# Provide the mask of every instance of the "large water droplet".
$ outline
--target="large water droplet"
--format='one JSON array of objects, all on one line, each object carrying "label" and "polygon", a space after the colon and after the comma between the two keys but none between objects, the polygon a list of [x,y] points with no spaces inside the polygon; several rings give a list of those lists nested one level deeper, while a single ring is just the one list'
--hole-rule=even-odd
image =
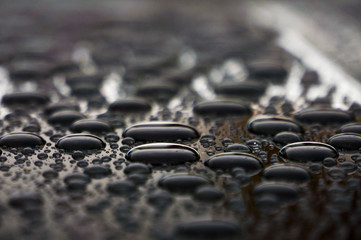
[{"label": "large water droplet", "polygon": [[174,96],[178,92],[178,88],[174,85],[167,83],[160,82],[156,82],[154,83],[150,83],[142,86],[137,89],[136,94],[140,97],[148,98],[163,101],[168,100]]},{"label": "large water droplet", "polygon": [[254,134],[268,136],[273,136],[281,132],[287,131],[292,132],[299,133],[303,131],[302,127],[298,124],[290,119],[278,117],[269,117],[265,118],[259,118],[249,121],[248,125],[247,126],[248,131]]},{"label": "large water droplet", "polygon": [[251,114],[252,112],[251,108],[247,105],[240,102],[224,101],[214,101],[210,102],[207,102],[201,103],[197,105],[193,108],[194,113],[199,115],[206,116],[215,116],[219,117],[230,116],[247,116]]},{"label": "large water droplet", "polygon": [[131,181],[127,180],[119,180],[115,182],[108,183],[107,188],[108,191],[113,194],[118,195],[127,195],[133,192],[137,189],[136,185]]},{"label": "large water droplet", "polygon": [[305,169],[301,167],[289,165],[274,165],[276,166],[271,166],[265,169],[262,174],[265,179],[269,181],[278,181],[285,182],[296,183],[300,184],[309,182],[311,179],[312,175]]},{"label": "large water droplet", "polygon": [[109,176],[112,172],[110,168],[105,166],[99,165],[95,165],[87,167],[84,169],[84,173],[90,177],[90,178],[99,179]]},{"label": "large water droplet", "polygon": [[237,167],[242,168],[250,175],[255,175],[259,173],[263,168],[263,165],[261,161],[255,156],[250,154],[244,153],[222,153],[214,156],[206,160],[205,165],[214,170],[218,170],[219,169],[227,171],[231,171],[232,169],[237,168]]},{"label": "large water droplet", "polygon": [[58,148],[63,149],[67,151],[78,150],[93,150],[102,149],[107,145],[101,139],[95,136],[84,134],[75,134],[71,135],[68,135],[64,137],[63,137],[57,141],[56,146]]},{"label": "large water droplet", "polygon": [[18,106],[16,105],[23,106],[41,106],[47,104],[50,100],[48,96],[38,93],[28,92],[25,92],[21,93],[13,93],[4,95],[2,99],[2,104],[3,104],[7,106]]},{"label": "large water droplet", "polygon": [[341,126],[337,132],[340,133],[354,133],[361,134],[361,124],[359,123],[351,123],[349,124],[348,124]]},{"label": "large water droplet", "polygon": [[50,115],[56,112],[67,110],[74,111],[79,111],[80,109],[80,107],[78,105],[69,103],[56,103],[49,105],[45,108],[44,112],[46,115]]},{"label": "large water droplet", "polygon": [[152,144],[146,144],[136,147],[132,149],[126,154],[126,158],[130,161],[148,163],[156,165],[169,164],[169,165],[180,164],[190,162],[198,161],[200,157],[198,153],[193,149],[187,146],[179,144],[163,143],[156,143]]},{"label": "large water droplet", "polygon": [[81,119],[84,119],[85,117],[84,115],[76,111],[66,110],[62,110],[64,111],[59,111],[52,114],[48,119],[48,123],[55,125],[68,126],[72,124],[74,122]]},{"label": "large water droplet", "polygon": [[120,114],[129,113],[138,113],[147,112],[151,110],[151,105],[145,101],[144,100],[136,99],[129,99],[125,100],[119,100],[114,102],[109,106],[108,111],[111,113],[122,113]]},{"label": "large water droplet", "polygon": [[45,144],[45,140],[41,137],[35,134],[22,132],[17,132],[19,133],[11,133],[0,138],[0,146],[3,147],[10,147],[14,148],[23,147],[32,147],[41,146]]},{"label": "large water droplet", "polygon": [[282,145],[286,145],[291,143],[298,142],[302,141],[302,140],[299,135],[295,134],[297,133],[289,132],[280,132],[273,137],[273,141],[277,144]]},{"label": "large water droplet", "polygon": [[287,161],[302,163],[315,162],[321,162],[327,157],[337,158],[339,154],[338,153],[335,148],[327,144],[316,142],[298,142],[296,143],[288,144],[280,150],[279,155]]},{"label": "large water droplet", "polygon": [[230,84],[226,84],[218,86],[215,89],[216,94],[242,98],[246,100],[256,100],[264,94],[267,86],[263,84],[256,82],[240,82],[242,83]]},{"label": "large water droplet", "polygon": [[224,197],[224,196],[223,192],[211,186],[202,186],[198,188],[194,194],[194,197],[198,200],[203,202],[207,202],[211,203],[213,202],[217,202],[223,199]]},{"label": "large water droplet", "polygon": [[326,125],[329,124],[342,124],[353,121],[354,117],[351,112],[335,109],[305,109],[295,113],[294,118],[299,121],[303,123],[318,123]]},{"label": "large water droplet", "polygon": [[84,191],[86,188],[87,184],[91,183],[90,182],[90,179],[88,175],[81,173],[72,173],[65,176],[64,181],[67,186],[67,190],[70,191]]},{"label": "large water droplet", "polygon": [[[264,203],[262,200],[268,197],[275,198],[280,205],[292,203],[296,202],[300,197],[300,193],[298,188],[296,188],[296,186],[290,184],[282,183],[263,183],[263,184],[256,186],[254,190],[254,195],[257,205]],[[262,207],[264,206],[260,206],[258,207]]]},{"label": "large water droplet", "polygon": [[246,145],[242,144],[239,144],[235,143],[237,144],[232,144],[228,145],[225,149],[225,152],[236,152],[247,153],[251,153],[251,149]]},{"label": "large water droplet", "polygon": [[339,152],[348,153],[358,153],[361,147],[361,134],[349,133],[343,133],[341,134],[337,134],[328,139],[327,143],[336,148]]},{"label": "large water droplet", "polygon": [[193,193],[199,186],[212,184],[211,183],[211,182],[205,178],[201,177],[202,176],[186,175],[172,175],[161,178],[158,182],[159,186],[171,192],[184,194],[185,193]]},{"label": "large water droplet", "polygon": [[106,122],[100,120],[82,119],[83,120],[79,120],[73,123],[70,128],[72,132],[80,133],[83,132],[89,132],[95,134],[100,134],[110,132],[113,130],[111,126]]},{"label": "large water droplet", "polygon": [[40,195],[36,193],[21,193],[23,194],[19,194],[11,196],[9,200],[9,204],[14,208],[23,210],[35,207],[37,208],[43,205],[43,201]]},{"label": "large water droplet", "polygon": [[152,141],[171,142],[179,140],[190,140],[195,139],[199,137],[199,133],[193,128],[187,125],[182,124],[178,123],[168,122],[149,122],[151,123],[146,123],[134,125],[127,129],[123,133],[123,137],[130,137],[137,141],[141,141],[152,142]]},{"label": "large water droplet", "polygon": [[133,164],[129,164],[124,170],[124,173],[127,174],[150,174],[152,171],[152,169],[146,165],[142,163],[131,163]]}]

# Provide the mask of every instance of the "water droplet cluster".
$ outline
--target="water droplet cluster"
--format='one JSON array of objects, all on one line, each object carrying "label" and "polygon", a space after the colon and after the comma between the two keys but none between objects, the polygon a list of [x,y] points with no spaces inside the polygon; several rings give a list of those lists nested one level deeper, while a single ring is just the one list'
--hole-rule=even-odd
[{"label": "water droplet cluster", "polygon": [[[6,91],[1,91],[0,124],[0,239],[266,239],[359,239],[361,216],[361,132],[360,103],[345,103],[344,109],[335,108],[332,102],[332,91],[323,99],[308,99],[307,92],[314,86],[326,86],[315,70],[306,69],[302,61],[293,57],[275,44],[276,34],[235,19],[229,13],[233,6],[211,9],[208,15],[194,14],[187,4],[166,9],[159,6],[156,14],[139,7],[140,17],[137,21],[123,10],[90,9],[75,5],[71,8],[59,7],[62,3],[47,3],[45,11],[28,4],[0,10],[3,21],[0,25],[0,80]],[[289,76],[296,68],[304,70],[296,84],[305,92],[297,101],[286,98]],[[271,91],[276,85],[285,91],[278,95]]]}]

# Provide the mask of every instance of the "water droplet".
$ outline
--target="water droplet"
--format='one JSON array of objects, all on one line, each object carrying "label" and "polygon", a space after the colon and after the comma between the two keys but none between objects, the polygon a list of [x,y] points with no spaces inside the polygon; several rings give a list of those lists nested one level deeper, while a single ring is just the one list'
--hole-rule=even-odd
[{"label": "water droplet", "polygon": [[291,143],[298,142],[302,141],[300,137],[300,136],[295,133],[291,132],[280,132],[273,137],[273,141],[277,144],[279,144],[283,146]]},{"label": "water droplet", "polygon": [[222,153],[214,156],[210,158],[205,161],[205,165],[212,169],[212,170],[216,170],[221,169],[221,170],[230,171],[235,168],[238,167],[242,168],[250,175],[255,175],[259,173],[263,168],[263,165],[261,161],[255,156],[250,154],[244,153]]},{"label": "water droplet", "polygon": [[332,167],[336,165],[337,163],[336,159],[329,157],[326,158],[322,161],[324,162],[322,162],[325,167]]},{"label": "water droplet", "polygon": [[70,128],[71,131],[77,133],[85,132],[89,132],[93,134],[100,134],[110,132],[113,130],[112,128],[107,122],[99,120],[83,119],[81,120],[79,120],[73,123]]},{"label": "water droplet", "polygon": [[157,190],[151,193],[150,193],[147,199],[147,202],[152,205],[156,207],[156,208],[163,209],[167,207],[173,202],[173,198],[171,194],[167,191],[161,190]]},{"label": "water droplet", "polygon": [[110,104],[108,111],[112,113],[123,113],[121,114],[130,113],[138,113],[147,112],[151,110],[151,105],[145,101],[144,100],[136,99],[131,99],[125,100],[119,100],[114,102]]},{"label": "water droplet", "polygon": [[29,209],[34,207],[37,208],[42,206],[43,205],[43,201],[40,195],[35,193],[21,193],[23,194],[19,194],[11,196],[9,200],[9,203],[11,207],[22,210]]},{"label": "water droplet", "polygon": [[274,117],[262,117],[264,118],[259,118],[249,121],[247,128],[249,132],[258,135],[269,136],[273,136],[281,132],[287,131],[290,132],[299,133],[303,132],[303,130],[301,126],[295,122],[291,120],[286,118]]},{"label": "water droplet", "polygon": [[100,92],[98,86],[91,84],[87,83],[83,83],[81,84],[77,84],[77,85],[72,87],[71,90],[71,95],[75,96],[79,98],[89,99],[89,101],[95,100],[97,96],[100,96]]},{"label": "water droplet", "polygon": [[56,112],[67,110],[74,111],[79,111],[80,109],[78,105],[69,103],[55,103],[50,105],[45,108],[44,113],[49,116]]},{"label": "water droplet", "polygon": [[127,180],[119,180],[115,182],[108,183],[107,188],[108,191],[113,194],[118,195],[124,196],[129,194],[133,192],[137,189],[136,185],[131,181]]},{"label": "water droplet", "polygon": [[300,142],[296,143],[288,144],[280,150],[279,155],[281,157],[285,160],[288,161],[301,163],[316,162],[321,162],[327,157],[338,158],[338,152],[331,146],[327,144],[315,142]]},{"label": "water droplet", "polygon": [[148,174],[152,172],[152,169],[146,165],[142,163],[131,163],[133,164],[129,164],[124,170],[124,173],[127,174],[132,174],[136,173],[141,174]]},{"label": "water droplet", "polygon": [[47,104],[50,100],[48,96],[38,93],[28,92],[25,92],[21,93],[17,93],[5,94],[2,99],[2,104],[6,105],[7,106],[18,106],[16,105],[23,106],[41,106]]},{"label": "water droplet", "polygon": [[57,178],[59,174],[55,171],[52,169],[47,169],[49,170],[45,170],[42,175],[43,175],[44,178],[49,179],[53,179]]},{"label": "water droplet", "polygon": [[344,169],[345,170],[347,174],[351,174],[356,171],[357,167],[355,163],[346,161],[341,163],[340,162],[340,167]]},{"label": "water droplet", "polygon": [[41,137],[35,134],[31,133],[25,133],[19,132],[17,133],[11,133],[0,138],[0,146],[3,147],[20,148],[41,146],[45,144],[45,140]]},{"label": "water droplet", "polygon": [[178,88],[174,85],[166,83],[161,82],[157,82],[155,83],[149,83],[141,86],[137,89],[136,94],[137,96],[147,98],[154,99],[162,101],[168,100],[170,99],[177,94],[178,90]]},{"label": "water droplet", "polygon": [[309,169],[313,174],[317,174],[321,173],[322,169],[322,164],[318,163],[311,163],[308,168],[309,168]]},{"label": "water droplet", "polygon": [[361,124],[359,123],[349,123],[351,124],[347,124],[340,127],[337,132],[340,133],[352,133],[361,134]]},{"label": "water droplet", "polygon": [[171,175],[162,178],[159,180],[158,185],[163,188],[171,192],[183,194],[186,193],[192,193],[199,187],[203,185],[207,185],[211,184],[211,182],[205,178],[204,178],[200,176],[188,175]]},{"label": "water droplet", "polygon": [[193,128],[189,126],[183,124],[170,122],[149,122],[151,123],[146,123],[134,125],[130,127],[123,132],[123,137],[130,137],[137,141],[143,141],[150,142],[154,141],[167,142],[171,142],[179,140],[190,140],[199,138],[199,133]]},{"label": "water droplet", "polygon": [[48,123],[54,125],[68,126],[75,122],[76,121],[82,119],[86,118],[85,117],[84,115],[76,111],[67,110],[63,110],[63,111],[56,112],[51,115],[48,119]]},{"label": "water droplet", "polygon": [[113,133],[110,133],[105,136],[105,140],[108,142],[118,142],[120,140],[119,136]]},{"label": "water droplet", "polygon": [[92,166],[86,167],[83,172],[91,178],[98,179],[104,178],[108,176],[112,173],[111,169],[105,166],[99,165],[94,165]]},{"label": "water droplet", "polygon": [[74,134],[72,135],[68,135],[58,140],[57,144],[56,142],[56,147],[67,151],[78,150],[91,150],[102,149],[104,148],[106,144],[99,138],[95,136],[83,134]]},{"label": "water droplet", "polygon": [[301,167],[290,165],[275,165],[267,168],[263,171],[263,177],[268,181],[276,181],[294,183],[301,184],[306,183],[310,181],[312,176],[307,170]]},{"label": "water droplet", "polygon": [[224,197],[224,196],[223,192],[211,186],[202,186],[198,188],[194,194],[194,197],[198,200],[203,202],[207,202],[211,203],[213,202],[217,202],[223,199]]},{"label": "water droplet", "polygon": [[69,87],[74,87],[80,84],[86,84],[97,85],[99,86],[102,82],[104,78],[104,76],[100,74],[96,75],[88,75],[76,73],[68,77],[66,80],[67,85],[71,86]]},{"label": "water droplet", "polygon": [[275,83],[282,83],[286,78],[288,74],[287,70],[285,68],[282,63],[278,62],[277,61],[276,63],[274,59],[270,60],[256,60],[252,62],[248,65],[249,75],[250,78],[262,81],[262,82],[267,81],[269,81]]},{"label": "water droplet", "polygon": [[247,140],[246,143],[249,148],[254,152],[259,152],[262,148],[262,143],[259,141],[255,139],[250,139],[252,140]]},{"label": "water droplet", "polygon": [[170,164],[168,165],[181,164],[188,162],[198,161],[200,157],[198,153],[194,149],[189,147],[185,145],[178,144],[164,143],[156,143],[152,144],[147,144],[141,145],[132,149],[126,154],[126,158],[130,161],[137,162],[149,163],[155,165]]},{"label": "water droplet", "polygon": [[72,153],[72,157],[73,159],[78,161],[79,160],[80,160],[84,159],[85,155],[82,151],[75,151]]},{"label": "water droplet", "polygon": [[254,192],[254,196],[257,204],[258,201],[263,199],[268,196],[276,199],[278,203],[282,205],[296,202],[300,197],[300,193],[298,188],[296,188],[296,186],[290,184],[282,183],[264,183],[255,187]]},{"label": "water droplet", "polygon": [[225,101],[213,101],[211,102],[207,102],[201,103],[194,107],[193,109],[194,113],[199,115],[206,116],[215,116],[219,117],[230,116],[249,116],[252,112],[250,106],[244,104],[239,102]]},{"label": "water droplet", "polygon": [[43,160],[47,159],[48,157],[49,156],[45,153],[40,153],[37,155],[38,159]]},{"label": "water droplet", "polygon": [[334,124],[342,124],[353,121],[354,117],[351,112],[335,109],[305,109],[295,113],[294,118],[299,121],[303,123],[307,123],[309,124],[314,123],[318,123],[323,125]]},{"label": "water droplet", "polygon": [[224,95],[234,97],[242,98],[246,100],[256,100],[262,96],[265,92],[267,85],[256,82],[250,82],[252,81],[248,82],[242,82],[234,84],[224,84],[216,87],[215,89],[215,93],[219,95]]},{"label": "water droplet", "polygon": [[329,178],[333,181],[338,182],[342,181],[347,178],[347,173],[345,169],[338,167],[332,167],[327,170],[327,174]]},{"label": "water droplet", "polygon": [[342,134],[337,134],[328,139],[327,143],[334,147],[335,148],[340,152],[347,153],[357,153],[361,147],[361,134],[347,133],[340,133]]},{"label": "water droplet", "polygon": [[225,152],[236,152],[251,153],[251,149],[247,146],[243,144],[231,144],[226,147]]},{"label": "water droplet", "polygon": [[91,181],[88,175],[81,173],[71,173],[67,175],[66,175],[64,179],[64,183],[69,186],[74,185],[85,185],[89,183]]}]

